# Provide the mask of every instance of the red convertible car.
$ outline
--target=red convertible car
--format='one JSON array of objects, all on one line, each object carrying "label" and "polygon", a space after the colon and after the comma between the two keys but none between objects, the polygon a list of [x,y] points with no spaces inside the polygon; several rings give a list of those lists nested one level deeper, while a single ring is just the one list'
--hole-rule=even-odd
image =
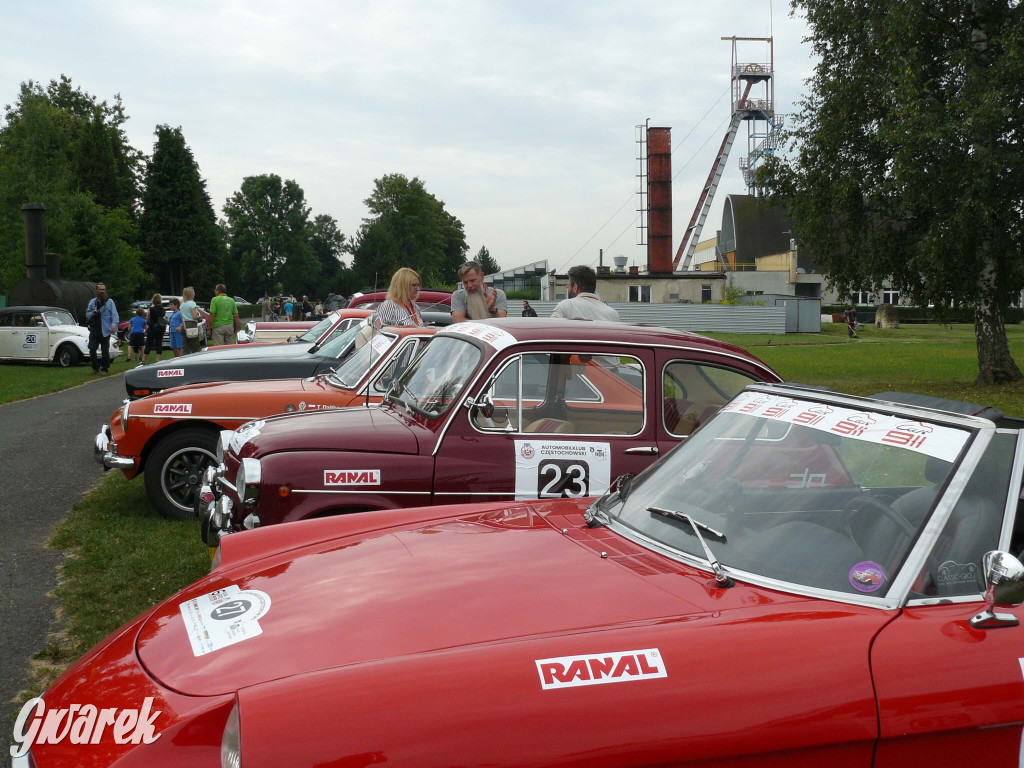
[{"label": "red convertible car", "polygon": [[[331,517],[226,536],[212,573],[124,626],[66,672],[42,697],[29,701],[14,727],[15,751],[39,766],[387,766],[443,767],[810,766],[895,768],[1018,765],[1022,753],[1024,568],[1014,555],[1024,540],[1021,504],[1024,422],[972,406],[890,394],[868,399],[777,385],[752,385],[669,455],[635,478],[622,478],[602,498],[494,502]],[[51,715],[70,721],[79,740],[43,738],[41,722]]]},{"label": "red convertible car", "polygon": [[327,410],[378,403],[392,381],[405,368],[438,328],[434,327],[384,328],[359,347],[357,338],[345,343],[347,336],[358,336],[363,326],[353,326],[334,340],[341,348],[331,367],[306,378],[218,382],[174,387],[135,401],[125,401],[94,438],[94,457],[107,469],[120,469],[129,479],[143,474],[147,492],[155,508],[166,517],[182,519],[193,516],[204,471],[214,460],[219,431],[235,428],[255,419],[281,413]]},{"label": "red convertible car", "polygon": [[740,348],[694,334],[625,324],[510,318],[477,323],[459,323],[442,330],[386,395],[380,408],[312,415],[296,414],[247,424],[221,445],[224,469],[210,490],[222,496],[204,510],[204,540],[212,547],[219,532],[333,514],[390,508],[475,501],[589,496],[603,493],[615,475],[643,470],[660,453],[673,447],[750,382],[780,380],[768,366]]}]

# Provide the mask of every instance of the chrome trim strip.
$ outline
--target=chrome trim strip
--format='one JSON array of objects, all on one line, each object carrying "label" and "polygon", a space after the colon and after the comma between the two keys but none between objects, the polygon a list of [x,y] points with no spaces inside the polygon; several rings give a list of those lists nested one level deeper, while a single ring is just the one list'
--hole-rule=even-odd
[{"label": "chrome trim strip", "polygon": [[359,490],[338,490],[316,489],[291,489],[292,494],[300,493],[305,494],[350,494],[373,495],[423,495],[430,496],[432,491],[402,491],[384,490],[373,487]]},{"label": "chrome trim strip", "polygon": [[959,604],[980,603],[984,602],[984,596],[980,593],[976,595],[969,595],[942,597],[917,598],[908,600],[905,607],[919,607],[943,604]]},{"label": "chrome trim strip", "polygon": [[1024,441],[1019,430],[1007,430],[999,429],[998,433],[1006,432],[1017,435],[1017,444],[1014,461],[1011,468],[1010,481],[1007,497],[998,549],[1009,552],[1012,533],[1016,522],[1015,517],[1024,487],[1024,482],[1021,477],[1024,473]]},{"label": "chrome trim strip", "polygon": [[[131,418],[144,419],[171,420],[228,421],[238,421],[244,424],[250,421],[268,417],[265,416],[205,415],[190,415],[184,416],[169,414],[138,414]],[[296,396],[301,400],[304,396],[300,394]]]}]

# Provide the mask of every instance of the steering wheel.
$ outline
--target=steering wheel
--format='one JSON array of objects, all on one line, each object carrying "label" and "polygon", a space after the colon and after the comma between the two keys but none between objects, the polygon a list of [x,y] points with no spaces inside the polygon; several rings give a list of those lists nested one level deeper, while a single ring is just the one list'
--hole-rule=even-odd
[{"label": "steering wheel", "polygon": [[[918,530],[896,510],[873,496],[867,495],[855,497],[843,507],[841,514],[841,523],[856,543],[860,546],[865,534],[869,532],[873,526],[854,526],[852,521],[862,513],[869,511],[874,511],[894,524],[905,537],[909,543],[915,536]],[[895,559],[891,555],[900,551],[896,544],[902,544],[901,540],[889,543],[889,557],[885,558],[887,565]],[[865,552],[865,555],[878,559],[877,553]]]}]

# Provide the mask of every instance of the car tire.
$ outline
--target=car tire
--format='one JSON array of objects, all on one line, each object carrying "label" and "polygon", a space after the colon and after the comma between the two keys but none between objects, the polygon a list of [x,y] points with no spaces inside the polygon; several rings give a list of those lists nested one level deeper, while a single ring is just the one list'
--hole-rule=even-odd
[{"label": "car tire", "polygon": [[80,350],[69,344],[65,344],[58,348],[55,356],[55,360],[60,367],[65,368],[71,367],[79,363],[81,356]]},{"label": "car tire", "polygon": [[216,460],[215,453],[218,432],[210,429],[189,428],[174,432],[160,440],[147,459],[144,474],[145,487],[151,501],[159,513],[168,519],[185,520],[194,518],[195,500],[200,490],[204,470]]}]

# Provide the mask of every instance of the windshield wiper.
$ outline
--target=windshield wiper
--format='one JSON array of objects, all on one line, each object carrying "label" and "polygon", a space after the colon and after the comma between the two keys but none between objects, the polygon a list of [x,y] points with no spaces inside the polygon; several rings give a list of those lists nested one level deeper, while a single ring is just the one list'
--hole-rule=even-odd
[{"label": "windshield wiper", "polygon": [[734,587],[734,582],[724,571],[700,531],[703,530],[723,543],[727,541],[726,535],[695,519],[687,513],[662,508],[654,506],[648,506],[646,510],[663,517],[688,523],[693,532],[699,540],[714,574],[717,585],[722,588]]},{"label": "windshield wiper", "polygon": [[612,496],[617,495],[620,502],[624,502],[631,489],[635,479],[634,474],[628,473],[616,478],[605,493],[589,506],[584,515],[585,522],[589,528],[594,528],[608,524],[614,515],[605,508],[606,500],[610,502]]}]

